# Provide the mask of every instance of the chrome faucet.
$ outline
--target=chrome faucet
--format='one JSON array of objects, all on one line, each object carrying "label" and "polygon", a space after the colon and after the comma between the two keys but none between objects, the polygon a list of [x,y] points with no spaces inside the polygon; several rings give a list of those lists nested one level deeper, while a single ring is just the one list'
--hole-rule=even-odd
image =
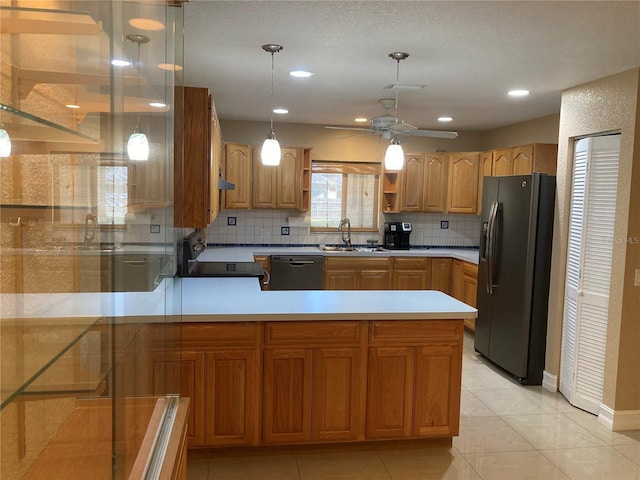
[{"label": "chrome faucet", "polygon": [[88,245],[95,240],[96,234],[98,227],[98,221],[96,216],[92,213],[88,213],[85,218],[84,231],[84,244]]},{"label": "chrome faucet", "polygon": [[[338,228],[338,230],[342,232],[342,240],[347,248],[352,248],[351,237],[351,227],[349,218],[346,217],[341,219]],[[347,228],[346,233],[344,228],[345,224]]]}]

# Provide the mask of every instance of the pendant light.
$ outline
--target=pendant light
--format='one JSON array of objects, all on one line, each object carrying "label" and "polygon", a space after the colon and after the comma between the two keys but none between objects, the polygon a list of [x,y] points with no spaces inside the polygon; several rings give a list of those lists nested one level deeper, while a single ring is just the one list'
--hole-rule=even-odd
[{"label": "pendant light", "polygon": [[[391,139],[390,145],[389,145],[385,154],[384,165],[386,170],[394,171],[401,170],[404,164],[404,153],[400,144],[395,135]],[[399,68],[400,60],[406,59],[410,54],[403,52],[393,52],[388,55],[397,62],[397,68],[395,90],[395,111],[394,116],[397,122],[398,97],[399,79]]]},{"label": "pendant light", "polygon": [[271,54],[271,106],[270,131],[262,146],[261,155],[261,160],[263,165],[276,166],[280,164],[281,156],[281,149],[273,128],[274,102],[273,104],[274,92],[274,54],[284,49],[281,45],[273,44],[266,44],[261,46],[263,50]]},{"label": "pendant light", "polygon": [[[140,128],[140,113],[138,113],[138,117],[137,124],[129,138],[127,144],[127,153],[130,160],[139,161],[144,161],[148,160],[149,154],[149,144],[147,136],[142,131]],[[140,69],[140,50],[141,44],[150,42],[150,38],[144,35],[135,34],[131,34],[126,36],[127,39],[138,44],[138,58],[137,65]]]},{"label": "pendant light", "polygon": [[5,158],[10,156],[12,147],[10,138],[8,132],[4,128],[4,127],[0,122],[0,158]]}]

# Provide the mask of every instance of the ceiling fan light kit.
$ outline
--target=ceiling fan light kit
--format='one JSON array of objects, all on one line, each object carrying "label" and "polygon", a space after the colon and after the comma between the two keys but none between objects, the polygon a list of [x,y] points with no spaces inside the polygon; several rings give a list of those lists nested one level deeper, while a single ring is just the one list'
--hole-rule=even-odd
[{"label": "ceiling fan light kit", "polygon": [[274,54],[284,49],[281,45],[273,44],[266,44],[261,47],[266,52],[271,54],[271,104],[270,127],[270,131],[262,146],[261,153],[261,160],[263,165],[276,166],[280,164],[281,154],[281,149],[273,128],[274,102]]},{"label": "ceiling fan light kit", "polygon": [[404,164],[404,153],[402,148],[398,140],[394,137],[393,137],[386,151],[384,161],[384,166],[386,170],[393,171],[397,171],[402,169]]}]

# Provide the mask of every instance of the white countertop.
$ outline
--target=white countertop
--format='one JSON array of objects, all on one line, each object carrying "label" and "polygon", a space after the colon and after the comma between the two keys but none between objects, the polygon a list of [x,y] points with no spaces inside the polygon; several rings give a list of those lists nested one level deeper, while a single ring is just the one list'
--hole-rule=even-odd
[{"label": "white countertop", "polygon": [[390,290],[350,291],[322,290],[300,291],[260,291],[257,279],[247,278],[181,278],[183,322],[311,320],[375,320],[426,319],[453,319],[476,318],[477,310],[441,292],[435,291],[406,291]]},{"label": "white countertop", "polygon": [[209,247],[198,257],[198,261],[253,261],[253,255],[310,255],[338,257],[343,256],[358,256],[385,257],[394,256],[405,257],[409,256],[430,257],[450,257],[476,264],[478,263],[478,249],[421,249],[399,250],[388,250],[381,252],[326,252],[317,247],[288,247],[284,245],[280,246],[264,247],[260,246],[252,247]]}]

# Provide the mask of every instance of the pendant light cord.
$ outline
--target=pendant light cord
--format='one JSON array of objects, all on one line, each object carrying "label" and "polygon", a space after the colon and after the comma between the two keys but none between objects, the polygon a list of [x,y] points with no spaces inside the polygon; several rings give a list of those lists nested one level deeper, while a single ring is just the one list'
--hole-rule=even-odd
[{"label": "pendant light cord", "polygon": [[276,53],[272,51],[271,54],[271,106],[270,127],[270,131],[273,132],[273,125],[274,107],[275,109],[274,100],[274,53]]},{"label": "pendant light cord", "polygon": [[397,113],[398,107],[398,100],[399,80],[399,71],[400,59],[396,60],[397,64],[396,82],[395,89],[395,110],[394,114],[396,125],[398,121]]}]

